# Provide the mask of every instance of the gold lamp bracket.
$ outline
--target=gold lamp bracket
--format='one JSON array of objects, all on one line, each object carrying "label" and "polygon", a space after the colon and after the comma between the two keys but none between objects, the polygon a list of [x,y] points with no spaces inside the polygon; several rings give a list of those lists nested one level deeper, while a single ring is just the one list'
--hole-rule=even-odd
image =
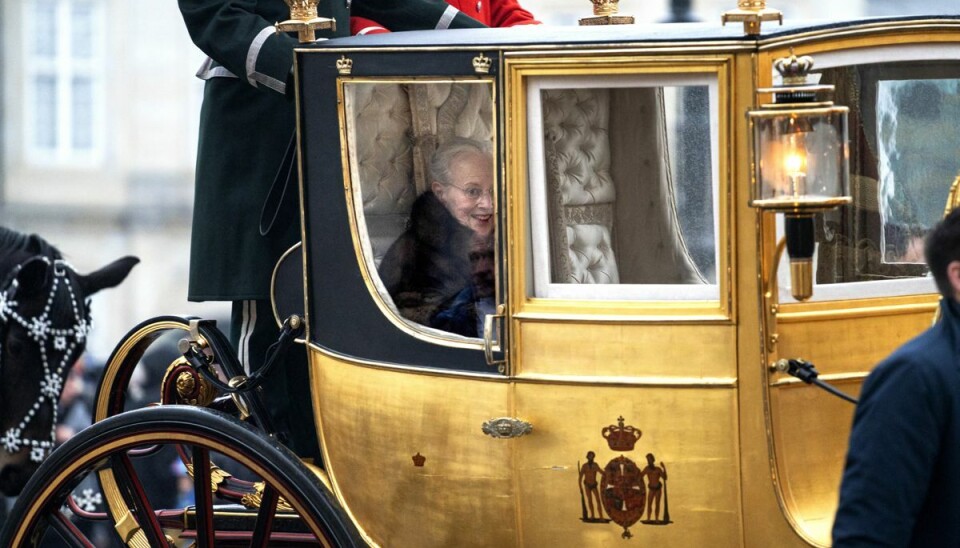
[{"label": "gold lamp bracket", "polygon": [[738,0],[738,5],[737,9],[730,10],[721,15],[721,23],[724,25],[728,22],[742,22],[744,26],[744,33],[747,35],[756,35],[760,34],[761,26],[763,21],[771,21],[776,20],[781,26],[783,22],[782,12],[776,9],[766,7],[766,0]]},{"label": "gold lamp bracket", "polygon": [[310,43],[316,41],[316,31],[325,29],[336,30],[336,21],[331,18],[319,17],[317,9],[318,0],[285,0],[291,12],[291,19],[275,23],[276,33],[291,32],[297,32],[299,41],[303,43]]},{"label": "gold lamp bracket", "polygon": [[763,305],[765,328],[765,343],[768,353],[772,354],[775,352],[779,336],[777,332],[777,315],[779,311],[779,294],[778,275],[779,265],[786,246],[786,238],[781,238],[778,243],[774,254],[768,277],[766,281],[763,296]]}]

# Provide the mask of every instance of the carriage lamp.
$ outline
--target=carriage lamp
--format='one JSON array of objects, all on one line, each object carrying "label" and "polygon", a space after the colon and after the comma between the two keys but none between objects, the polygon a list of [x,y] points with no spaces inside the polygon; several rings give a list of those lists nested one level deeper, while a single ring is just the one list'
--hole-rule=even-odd
[{"label": "carriage lamp", "polygon": [[782,83],[776,87],[757,89],[758,94],[773,94],[773,101],[747,113],[752,139],[752,180],[750,205],[760,209],[784,213],[786,249],[790,259],[792,296],[799,301],[809,300],[813,289],[814,214],[852,202],[848,194],[849,178],[849,152],[847,140],[847,107],[837,106],[823,96],[833,91],[833,86],[808,83],[808,76],[814,61],[809,57],[797,57],[791,52],[791,56],[775,60],[774,67],[782,77]]}]

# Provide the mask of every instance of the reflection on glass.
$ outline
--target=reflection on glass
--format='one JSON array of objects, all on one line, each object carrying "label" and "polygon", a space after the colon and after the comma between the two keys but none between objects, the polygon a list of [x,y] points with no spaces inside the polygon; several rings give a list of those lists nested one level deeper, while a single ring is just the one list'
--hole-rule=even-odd
[{"label": "reflection on glass", "polygon": [[492,97],[488,83],[350,83],[345,85],[345,104],[353,188],[360,198],[364,245],[379,277],[378,284],[382,294],[403,318],[418,324],[468,337],[481,337],[484,316],[496,310],[494,171],[492,148]]},{"label": "reflection on glass", "polygon": [[[716,284],[716,251],[710,111],[708,86],[687,86],[613,87],[560,87],[541,90],[539,100],[542,114],[543,182],[545,187],[546,223],[549,236],[549,284],[646,285]],[[562,288],[552,294],[537,287],[538,296],[568,296]],[[609,298],[638,298],[624,293],[609,292]]]},{"label": "reflection on glass", "polygon": [[884,227],[881,237],[884,263],[922,263],[922,237],[941,218],[950,182],[960,168],[957,152],[960,148],[960,129],[956,126],[960,119],[960,79],[920,79],[916,80],[880,80],[877,85],[877,134],[879,163],[880,209]]},{"label": "reflection on glass", "polygon": [[929,230],[942,216],[950,185],[960,168],[956,155],[960,146],[960,72],[954,63],[924,62],[870,64],[824,70],[821,82],[837,85],[835,103],[850,106],[851,190],[853,205],[818,216],[817,284],[829,284],[926,276],[927,271],[923,257],[923,240]]}]

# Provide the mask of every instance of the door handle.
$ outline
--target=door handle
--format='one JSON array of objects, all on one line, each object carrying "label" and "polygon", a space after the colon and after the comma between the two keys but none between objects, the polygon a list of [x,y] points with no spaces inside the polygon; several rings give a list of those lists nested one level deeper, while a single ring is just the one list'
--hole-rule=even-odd
[{"label": "door handle", "polygon": [[486,434],[494,438],[514,438],[523,436],[531,432],[533,428],[531,423],[516,418],[508,417],[502,417],[485,421],[482,426],[482,431]]},{"label": "door handle", "polygon": [[501,351],[503,347],[502,340],[502,327],[506,309],[505,305],[502,304],[498,305],[496,314],[488,314],[484,317],[483,340],[484,353],[487,365],[496,366],[499,373],[505,373],[506,367],[506,352],[503,351],[504,359],[495,359],[494,352]]}]

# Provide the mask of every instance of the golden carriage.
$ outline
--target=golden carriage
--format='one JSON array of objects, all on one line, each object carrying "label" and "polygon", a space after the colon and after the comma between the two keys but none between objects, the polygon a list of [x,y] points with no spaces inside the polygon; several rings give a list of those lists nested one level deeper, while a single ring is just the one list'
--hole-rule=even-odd
[{"label": "golden carriage", "polygon": [[[818,366],[820,378],[854,395],[873,364],[930,323],[938,298],[914,245],[942,213],[960,148],[960,18],[911,17],[758,27],[765,12],[747,13],[744,25],[597,26],[410,33],[334,40],[305,46],[295,53],[303,244],[290,251],[274,273],[277,319],[301,315],[323,462],[308,489],[297,461],[270,468],[271,448],[258,446],[257,453],[189,423],[213,420],[204,413],[137,416],[151,425],[147,436],[130,423],[112,437],[101,427],[93,454],[108,462],[133,443],[156,444],[166,437],[206,449],[193,453],[204,462],[224,454],[256,472],[270,491],[287,499],[307,532],[284,541],[405,546],[605,546],[615,542],[681,546],[828,546],[853,406],[774,367],[778,360],[802,359]],[[455,334],[405,318],[377,273],[384,255],[409,222],[411,204],[429,188],[428,163],[435,148],[458,136],[486,142],[493,151],[495,226],[493,310],[478,321],[476,337]],[[784,83],[773,67],[777,58],[812,56],[820,85],[834,85],[833,103],[849,107],[848,140],[837,140],[849,170],[848,206],[786,212],[804,218],[818,241],[813,257],[788,267],[779,242],[789,223],[763,207],[756,167],[769,160],[751,148],[756,117]],[[20,539],[39,521],[76,471],[97,469],[123,543],[176,537],[168,519],[153,526],[122,487],[130,474],[117,465],[95,466],[75,452],[49,468],[62,467],[26,511]],[[189,341],[219,350],[205,323],[172,317],[143,323],[120,345],[109,363],[97,402],[97,420],[121,421],[124,386],[145,348],[166,331],[190,332]],[[210,512],[183,513],[185,531],[212,528],[219,510],[211,501]],[[271,530],[255,525],[252,537],[269,542]],[[236,515],[261,513],[254,505],[231,509]]]}]

